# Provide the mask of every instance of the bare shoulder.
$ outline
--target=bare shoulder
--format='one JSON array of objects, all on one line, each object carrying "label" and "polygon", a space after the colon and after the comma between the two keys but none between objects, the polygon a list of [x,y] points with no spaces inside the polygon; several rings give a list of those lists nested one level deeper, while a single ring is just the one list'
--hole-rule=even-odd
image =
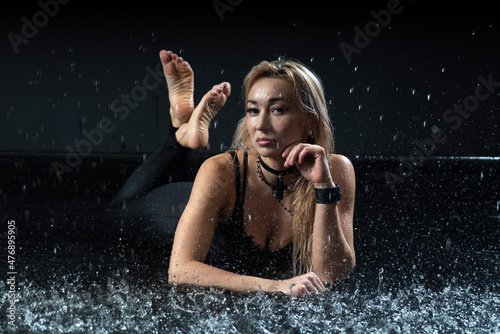
[{"label": "bare shoulder", "polygon": [[233,157],[228,153],[223,153],[212,157],[206,160],[199,169],[196,177],[188,206],[191,212],[199,212],[204,216],[211,212],[213,217],[221,220],[225,220],[227,214],[234,205],[235,195],[235,177]]},{"label": "bare shoulder", "polygon": [[354,192],[355,184],[355,174],[353,165],[351,161],[346,157],[342,155],[338,154],[331,154],[331,169],[332,175],[334,182],[340,184],[342,188],[347,190],[350,189]]},{"label": "bare shoulder", "polygon": [[351,161],[346,157],[342,155],[338,154],[331,154],[330,158],[332,163],[332,167],[333,171],[337,174],[354,173],[354,168]]},{"label": "bare shoulder", "polygon": [[[203,163],[198,171],[195,181],[194,186],[196,188],[200,187],[205,190],[210,190],[214,188],[218,188],[214,192],[214,194],[219,194],[223,192],[229,193],[234,188],[235,176],[235,165],[233,157],[230,153],[223,153],[214,156],[208,159]],[[237,152],[239,160],[242,154],[241,152]]]},{"label": "bare shoulder", "polygon": [[233,159],[230,153],[222,153],[209,158],[205,161],[204,162],[200,168],[200,170],[205,169],[206,169],[211,172],[218,172],[216,173],[223,172],[227,172],[231,170],[233,165]]}]

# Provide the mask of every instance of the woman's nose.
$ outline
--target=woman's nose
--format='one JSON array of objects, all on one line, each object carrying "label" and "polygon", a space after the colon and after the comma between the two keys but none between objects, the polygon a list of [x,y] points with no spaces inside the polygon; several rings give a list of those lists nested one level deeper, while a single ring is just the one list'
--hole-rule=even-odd
[{"label": "woman's nose", "polygon": [[257,130],[262,131],[260,132],[265,132],[270,130],[270,121],[269,117],[266,112],[261,112],[259,115],[258,121],[257,124]]}]

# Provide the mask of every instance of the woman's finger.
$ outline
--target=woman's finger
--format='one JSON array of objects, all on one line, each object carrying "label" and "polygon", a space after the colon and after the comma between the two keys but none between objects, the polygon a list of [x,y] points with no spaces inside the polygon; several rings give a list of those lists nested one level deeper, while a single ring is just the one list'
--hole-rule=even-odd
[{"label": "woman's finger", "polygon": [[319,276],[318,278],[316,274],[314,279],[315,283],[315,284],[320,291],[323,292],[327,290],[323,283],[319,278]]},{"label": "woman's finger", "polygon": [[293,161],[293,155],[294,150],[298,144],[299,143],[294,143],[294,144],[287,146],[283,152],[282,155],[285,159],[285,161],[284,166],[287,167],[292,166],[291,161]]},{"label": "woman's finger", "polygon": [[309,281],[311,282],[306,283],[306,285],[307,289],[310,294],[319,294],[320,292],[318,288],[314,283],[314,282]]},{"label": "woman's finger", "polygon": [[297,162],[300,154],[304,148],[305,147],[304,144],[300,143],[298,143],[294,145],[293,146],[288,154],[288,155],[287,159],[285,163],[285,167],[294,166]]}]

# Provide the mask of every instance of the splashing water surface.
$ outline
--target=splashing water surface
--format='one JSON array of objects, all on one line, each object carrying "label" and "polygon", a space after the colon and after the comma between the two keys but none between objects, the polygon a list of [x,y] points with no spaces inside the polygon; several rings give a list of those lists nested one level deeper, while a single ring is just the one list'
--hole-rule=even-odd
[{"label": "splashing water surface", "polygon": [[[155,223],[144,218],[142,222],[119,219],[113,223],[101,210],[115,191],[113,181],[103,182],[103,175],[96,175],[100,182],[82,182],[79,187],[89,191],[75,192],[74,186],[57,185],[59,197],[38,195],[45,183],[34,166],[30,175],[20,160],[13,162],[12,169],[26,174],[3,201],[9,219],[16,219],[16,290],[17,296],[15,327],[10,326],[5,316],[0,317],[0,332],[25,333],[317,333],[500,333],[500,298],[498,276],[500,271],[498,178],[494,172],[497,162],[490,159],[455,159],[428,161],[421,167],[425,182],[419,179],[398,191],[396,203],[388,194],[378,191],[382,177],[372,177],[374,170],[388,171],[392,166],[381,160],[356,161],[358,182],[354,232],[357,266],[345,282],[323,294],[303,299],[274,294],[255,293],[247,295],[220,290],[168,286],[167,278],[171,240],[163,234],[148,235],[147,230]],[[1,313],[7,314],[9,283],[0,279]],[[0,259],[0,268],[7,268],[5,252]],[[459,195],[470,191],[474,188],[474,198]],[[87,166],[92,172],[98,162]],[[137,164],[144,158],[138,154]],[[489,185],[478,189],[477,184]],[[107,226],[114,228],[105,232]]]},{"label": "splashing water surface", "polygon": [[[319,332],[394,333],[414,331],[421,333],[448,332],[494,332],[500,330],[499,321],[500,296],[497,290],[489,287],[481,289],[452,283],[440,288],[429,287],[415,275],[406,279],[408,284],[395,284],[402,279],[400,273],[392,273],[382,268],[377,270],[354,272],[345,283],[321,295],[303,299],[274,294],[257,293],[246,295],[219,290],[172,287],[166,283],[167,258],[150,256],[143,243],[132,245],[121,242],[115,246],[78,243],[50,245],[35,244],[23,246],[24,257],[30,259],[19,272],[31,273],[29,278],[21,274],[18,286],[19,296],[17,330],[36,333],[81,332],[105,333],[109,332],[238,333],[304,333]],[[5,282],[0,281],[1,290],[6,291]],[[1,328],[10,329],[4,321]],[[2,302],[8,297],[3,292]],[[52,250],[59,249],[55,255]]]}]

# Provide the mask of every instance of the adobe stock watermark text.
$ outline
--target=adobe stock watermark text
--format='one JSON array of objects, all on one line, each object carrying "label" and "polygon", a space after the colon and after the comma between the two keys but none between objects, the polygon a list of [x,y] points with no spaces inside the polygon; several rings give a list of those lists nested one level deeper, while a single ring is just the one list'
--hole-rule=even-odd
[{"label": "adobe stock watermark text", "polygon": [[398,156],[400,162],[397,173],[385,171],[384,176],[386,181],[386,185],[394,192],[397,185],[406,181],[416,169],[416,167],[423,163],[424,158],[432,155],[436,149],[436,145],[445,143],[448,137],[449,132],[453,130],[457,130],[461,127],[463,120],[468,118],[479,109],[481,101],[487,100],[491,95],[497,91],[500,86],[500,81],[494,81],[491,73],[486,78],[481,75],[477,77],[479,83],[476,87],[473,94],[466,96],[461,103],[454,103],[451,108],[444,111],[442,118],[449,128],[448,135],[445,130],[439,128],[431,133],[429,137],[422,140],[417,139],[413,140],[416,147],[408,156]]},{"label": "adobe stock watermark text", "polygon": [[387,3],[387,8],[379,10],[380,11],[371,10],[370,14],[373,19],[369,21],[365,24],[364,29],[362,29],[356,25],[353,29],[355,33],[352,43],[348,43],[344,41],[339,44],[339,46],[348,64],[352,63],[352,58],[353,54],[359,54],[364,49],[369,46],[373,38],[377,37],[381,32],[382,28],[386,28],[391,22],[393,17],[399,14],[403,11],[404,7],[401,5],[399,0],[389,0]]},{"label": "adobe stock watermark text", "polygon": [[7,37],[15,53],[19,53],[19,49],[22,44],[26,44],[35,37],[36,37],[40,29],[44,27],[48,24],[50,18],[54,18],[59,13],[60,5],[66,5],[71,0],[39,0],[38,4],[41,9],[33,14],[31,20],[24,16],[21,19],[22,25],[19,33],[8,32]]},{"label": "adobe stock watermark text", "polygon": [[[89,130],[83,129],[81,133],[85,139],[79,140],[74,148],[66,144],[65,164],[58,161],[53,161],[51,165],[60,183],[63,181],[63,175],[67,173],[72,173],[74,169],[81,165],[83,157],[90,155],[97,146],[101,145],[104,140],[105,135],[108,135],[115,131],[116,126],[110,118],[102,116],[96,128]],[[159,62],[155,68],[148,66],[144,69],[147,73],[138,84],[131,89],[129,94],[122,93],[120,97],[111,102],[111,110],[118,119],[123,121],[129,116],[130,112],[138,107],[140,102],[147,100],[148,92],[157,88],[164,80],[163,66]]]}]

